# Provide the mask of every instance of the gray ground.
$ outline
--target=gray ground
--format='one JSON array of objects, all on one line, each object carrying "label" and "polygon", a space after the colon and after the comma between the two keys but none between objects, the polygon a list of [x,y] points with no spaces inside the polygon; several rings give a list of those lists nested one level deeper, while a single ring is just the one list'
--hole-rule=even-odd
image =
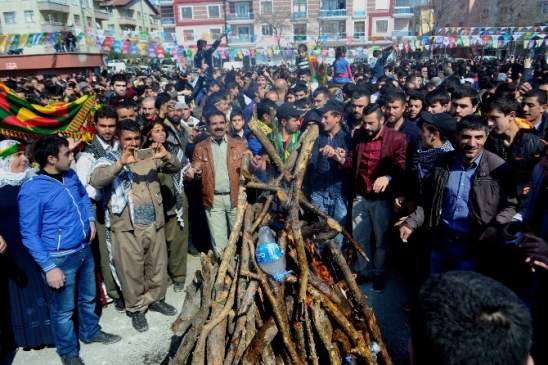
[{"label": "gray ground", "polygon": [[[176,317],[167,317],[155,312],[146,313],[150,329],[144,333],[139,333],[133,329],[130,318],[115,311],[112,305],[104,309],[100,323],[104,331],[122,335],[122,340],[115,344],[107,346],[98,344],[82,345],[81,350],[81,356],[87,365],[148,365],[167,364],[170,352],[175,353],[179,341],[173,335],[169,327]],[[368,298],[368,303],[373,307],[385,341],[395,365],[408,365],[407,346],[409,331],[404,322],[406,318],[400,308],[407,298],[404,279],[396,278],[389,276],[386,289],[381,295],[374,292],[370,284],[361,287]],[[20,349],[14,358],[13,365],[61,365],[60,360],[53,347],[39,350],[24,351]],[[167,291],[166,301],[180,309],[184,299],[184,292],[174,293],[171,286]],[[187,282],[194,277],[194,272],[199,268],[199,258],[189,256]]]}]

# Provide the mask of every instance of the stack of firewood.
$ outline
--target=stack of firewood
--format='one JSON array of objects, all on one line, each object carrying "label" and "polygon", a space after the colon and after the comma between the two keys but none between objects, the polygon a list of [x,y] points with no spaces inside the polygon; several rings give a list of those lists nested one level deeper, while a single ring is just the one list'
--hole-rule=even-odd
[{"label": "stack of firewood", "polygon": [[[201,269],[188,287],[181,314],[171,327],[174,333],[182,338],[181,345],[169,364],[215,365],[244,364],[342,364],[351,361],[357,364],[391,364],[374,314],[357,284],[342,253],[332,239],[341,232],[357,254],[365,255],[348,232],[333,219],[320,211],[303,197],[301,190],[307,164],[315,141],[318,136],[318,128],[315,124],[305,132],[284,164],[272,144],[253,119],[249,124],[251,130],[263,145],[278,176],[267,184],[259,182],[248,172],[249,156],[242,157],[237,215],[227,246],[220,261],[210,253],[201,255]],[[258,228],[269,225],[287,259],[287,269],[292,271],[283,282],[278,282],[260,269],[255,258]]]}]

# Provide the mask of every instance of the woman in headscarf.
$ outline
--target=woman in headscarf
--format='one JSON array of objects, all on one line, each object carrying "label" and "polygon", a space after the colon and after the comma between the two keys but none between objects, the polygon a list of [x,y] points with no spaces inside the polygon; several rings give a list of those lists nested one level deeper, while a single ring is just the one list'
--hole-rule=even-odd
[{"label": "woman in headscarf", "polygon": [[7,248],[0,256],[0,269],[1,291],[0,298],[2,309],[0,313],[2,349],[3,355],[13,352],[17,347],[34,348],[54,344],[48,307],[49,293],[46,287],[39,268],[22,242],[19,223],[19,211],[17,198],[24,178],[28,176],[30,171],[28,159],[25,154],[25,146],[18,141],[12,140],[2,140],[0,144],[0,239]]}]

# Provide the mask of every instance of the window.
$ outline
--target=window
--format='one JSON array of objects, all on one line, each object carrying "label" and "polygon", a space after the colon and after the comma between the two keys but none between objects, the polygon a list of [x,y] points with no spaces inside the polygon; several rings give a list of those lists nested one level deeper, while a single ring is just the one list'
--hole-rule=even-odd
[{"label": "window", "polygon": [[263,24],[261,27],[261,31],[263,36],[272,36],[274,32],[273,33],[273,28],[271,24]]},{"label": "window", "polygon": [[211,29],[210,30],[210,34],[211,40],[215,40],[220,38],[221,33],[221,29],[219,28],[213,28]]},{"label": "window", "polygon": [[77,26],[81,26],[81,19],[79,15],[74,15],[74,25]]},{"label": "window", "polygon": [[59,22],[58,18],[58,14],[56,13],[51,13],[53,14],[48,14],[48,23],[57,23]]},{"label": "window", "polygon": [[143,19],[141,17],[141,13],[139,10],[137,13],[137,18],[138,20]]},{"label": "window", "polygon": [[180,7],[180,19],[193,19],[193,8],[191,7]]},{"label": "window", "polygon": [[364,37],[365,35],[365,22],[363,21],[359,21],[361,22],[355,22],[354,25],[354,38]]},{"label": "window", "polygon": [[107,7],[107,10],[109,17],[113,17],[114,16],[113,9],[112,7]]},{"label": "window", "polygon": [[345,33],[345,23],[343,22],[328,22],[324,24],[322,31],[322,33],[327,34],[335,35],[339,35],[343,36]]},{"label": "window", "polygon": [[34,13],[31,9],[30,11],[25,11],[25,18],[27,23],[31,23],[35,22],[34,15]]},{"label": "window", "polygon": [[261,1],[260,5],[261,13],[261,14],[265,15],[269,15],[272,14],[272,1]]},{"label": "window", "polygon": [[220,6],[218,5],[210,5],[207,7],[208,11],[208,18],[213,18],[217,19],[220,18]]},{"label": "window", "polygon": [[72,0],[71,3],[72,1],[72,5],[78,6],[79,5],[79,1],[77,0]]},{"label": "window", "polygon": [[90,8],[91,7],[90,4],[90,0],[81,0],[82,6],[82,7],[86,8]]},{"label": "window", "polygon": [[249,4],[247,3],[236,3],[235,5],[236,17],[242,19],[248,19],[250,11],[249,10]]},{"label": "window", "polygon": [[307,8],[307,0],[293,0],[293,17],[296,18],[306,18]]},{"label": "window", "polygon": [[87,28],[88,27],[92,27],[92,18],[90,17],[86,17]]},{"label": "window", "polygon": [[187,30],[183,30],[183,37],[185,41],[190,41],[194,40],[195,36],[194,35],[194,30],[190,29],[185,29]]},{"label": "window", "polygon": [[306,41],[306,35],[307,31],[306,24],[294,24],[294,41],[297,42],[302,41]]},{"label": "window", "polygon": [[15,24],[16,22],[16,12],[5,12],[4,14],[5,24]]},{"label": "window", "polygon": [[379,33],[387,33],[388,31],[388,20],[377,20],[376,23],[376,32]]}]

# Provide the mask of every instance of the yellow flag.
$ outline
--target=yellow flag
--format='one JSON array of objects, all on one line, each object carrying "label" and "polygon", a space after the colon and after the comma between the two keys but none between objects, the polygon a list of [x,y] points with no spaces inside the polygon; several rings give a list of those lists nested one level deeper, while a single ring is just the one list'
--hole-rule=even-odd
[{"label": "yellow flag", "polygon": [[2,34],[1,36],[0,34],[0,52],[2,52],[2,54],[5,50],[7,41],[7,36]]},{"label": "yellow flag", "polygon": [[28,38],[28,34],[22,34],[19,41],[19,45],[18,48],[25,48],[27,44]]}]

